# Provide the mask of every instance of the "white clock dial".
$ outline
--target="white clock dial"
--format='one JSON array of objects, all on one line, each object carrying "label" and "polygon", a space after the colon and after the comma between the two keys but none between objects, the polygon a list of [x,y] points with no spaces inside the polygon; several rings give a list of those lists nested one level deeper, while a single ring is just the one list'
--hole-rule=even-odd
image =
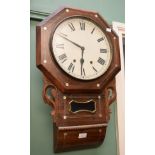
[{"label": "white clock dial", "polygon": [[98,26],[93,22],[90,20],[86,18],[78,17],[73,17],[65,20],[58,25],[54,33],[52,41],[52,47],[54,56],[57,62],[62,69],[67,73],[73,77],[84,80],[89,80],[97,78],[104,74],[105,72],[108,68],[111,62],[112,57],[112,53],[109,41],[104,33],[99,26]]}]

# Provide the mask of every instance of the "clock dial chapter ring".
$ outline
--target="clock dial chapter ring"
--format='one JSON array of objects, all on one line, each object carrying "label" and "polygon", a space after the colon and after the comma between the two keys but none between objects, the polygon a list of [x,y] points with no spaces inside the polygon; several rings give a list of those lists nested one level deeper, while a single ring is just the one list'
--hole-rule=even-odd
[{"label": "clock dial chapter ring", "polygon": [[[81,80],[93,80],[98,78],[104,74],[108,69],[111,63],[112,55],[112,50],[109,39],[106,35],[105,33],[97,23],[88,18],[79,16],[73,16],[75,17],[70,17],[60,22],[55,29],[51,40],[52,42],[52,53],[54,56],[55,60],[61,69],[66,73],[74,78]],[[84,31],[80,26],[81,21],[85,23]],[[74,28],[70,28],[69,24],[67,23],[73,23],[71,24],[75,27]],[[81,51],[81,54],[79,54],[78,47]],[[93,64],[91,63],[89,62],[93,62]],[[55,45],[60,45],[58,46]],[[59,59],[62,58],[61,60]]]}]

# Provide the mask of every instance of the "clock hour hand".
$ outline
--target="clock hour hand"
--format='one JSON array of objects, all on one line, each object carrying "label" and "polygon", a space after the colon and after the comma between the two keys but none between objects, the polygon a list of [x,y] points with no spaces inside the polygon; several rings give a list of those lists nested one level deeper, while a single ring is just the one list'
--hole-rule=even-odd
[{"label": "clock hour hand", "polygon": [[84,59],[83,58],[84,50],[82,50],[82,56],[80,60],[81,68],[81,77],[83,74],[83,67]]},{"label": "clock hour hand", "polygon": [[59,36],[66,40],[70,42],[81,49],[82,50],[86,49],[82,46],[81,46],[78,44],[67,38],[59,34]]}]

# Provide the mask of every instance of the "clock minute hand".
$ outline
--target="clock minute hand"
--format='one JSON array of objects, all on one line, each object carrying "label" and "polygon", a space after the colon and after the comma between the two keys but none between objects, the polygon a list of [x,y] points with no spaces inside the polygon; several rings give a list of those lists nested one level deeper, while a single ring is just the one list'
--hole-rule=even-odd
[{"label": "clock minute hand", "polygon": [[78,44],[63,36],[59,34],[59,36],[66,40],[70,42],[81,49],[82,50],[86,49],[82,46],[81,46]]}]

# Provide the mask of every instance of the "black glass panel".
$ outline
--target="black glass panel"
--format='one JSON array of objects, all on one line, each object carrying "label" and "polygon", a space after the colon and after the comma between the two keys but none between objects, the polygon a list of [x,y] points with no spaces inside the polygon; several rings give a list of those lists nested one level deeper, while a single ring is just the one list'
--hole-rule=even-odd
[{"label": "black glass panel", "polygon": [[70,108],[71,112],[75,113],[83,111],[87,111],[93,113],[91,112],[95,112],[96,108],[95,110],[96,106],[95,108],[95,101],[91,100],[87,102],[81,102],[71,101],[70,106]]}]

